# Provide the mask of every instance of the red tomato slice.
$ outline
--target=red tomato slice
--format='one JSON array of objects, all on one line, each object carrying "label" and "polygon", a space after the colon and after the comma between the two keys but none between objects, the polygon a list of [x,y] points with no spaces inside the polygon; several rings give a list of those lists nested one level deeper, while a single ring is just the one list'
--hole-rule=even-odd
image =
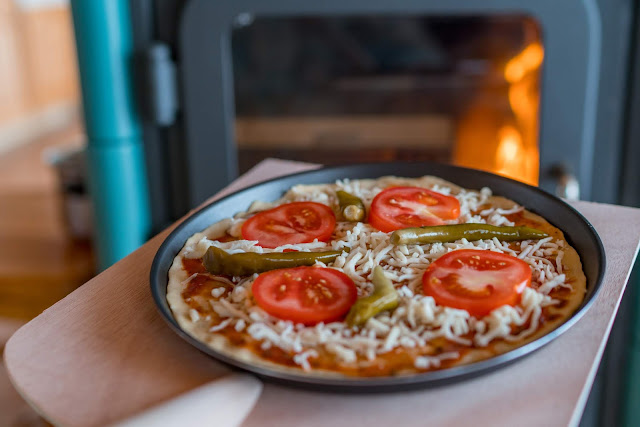
[{"label": "red tomato slice", "polygon": [[260,246],[268,248],[275,248],[282,245],[313,242],[316,238],[320,241],[328,241],[333,233],[336,221],[334,213],[328,206],[313,202],[295,202],[281,205],[275,208],[258,213],[249,219],[243,224],[241,232],[244,239],[249,240],[257,240]]},{"label": "red tomato slice", "polygon": [[422,188],[416,187],[393,187],[384,190],[377,195],[372,202],[368,220],[371,225],[381,231],[388,232],[403,228],[436,225],[442,225],[444,220],[457,219],[460,214],[460,203],[456,198]]},{"label": "red tomato slice", "polygon": [[449,252],[430,264],[423,276],[423,293],[432,296],[437,304],[465,310],[474,316],[479,317],[485,316],[498,307],[505,305],[516,305],[520,300],[521,294],[527,286],[530,286],[532,273],[527,263],[515,257],[505,254],[490,251],[466,249]]},{"label": "red tomato slice", "polygon": [[259,306],[271,315],[278,318],[308,325],[339,320],[346,314],[357,299],[357,289],[352,280],[345,274],[335,269],[318,267],[297,267],[294,268],[274,270],[260,274],[252,285],[253,295]]}]

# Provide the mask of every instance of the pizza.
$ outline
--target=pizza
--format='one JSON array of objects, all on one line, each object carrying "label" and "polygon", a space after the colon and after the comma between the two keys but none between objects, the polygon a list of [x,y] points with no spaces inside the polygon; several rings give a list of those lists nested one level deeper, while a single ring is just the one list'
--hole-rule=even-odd
[{"label": "pizza", "polygon": [[175,258],[168,275],[167,300],[177,322],[186,332],[215,350],[234,359],[275,370],[311,376],[370,377],[409,375],[472,363],[503,354],[539,338],[561,325],[578,309],[586,294],[586,280],[579,257],[558,228],[509,199],[492,194],[491,189],[469,190],[436,177],[404,178],[389,176],[376,179],[339,180],[334,183],[292,186],[277,202],[260,201],[190,237]]}]

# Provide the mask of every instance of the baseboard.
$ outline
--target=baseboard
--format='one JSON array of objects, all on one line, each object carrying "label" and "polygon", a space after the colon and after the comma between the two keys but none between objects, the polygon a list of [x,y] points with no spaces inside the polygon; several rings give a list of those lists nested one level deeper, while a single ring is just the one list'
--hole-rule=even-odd
[{"label": "baseboard", "polygon": [[74,123],[78,119],[79,113],[79,106],[74,103],[65,103],[51,106],[18,119],[7,123],[0,123],[0,154],[31,142],[50,133],[62,130]]}]

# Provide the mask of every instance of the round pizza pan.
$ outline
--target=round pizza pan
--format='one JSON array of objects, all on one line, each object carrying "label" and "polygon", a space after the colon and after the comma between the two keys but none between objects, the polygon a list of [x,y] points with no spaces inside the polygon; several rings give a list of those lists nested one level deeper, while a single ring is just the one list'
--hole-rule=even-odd
[{"label": "round pizza pan", "polygon": [[[592,225],[576,210],[560,199],[538,188],[486,172],[442,164],[404,163],[365,164],[326,168],[285,176],[257,184],[210,203],[188,217],[167,237],[156,254],[151,269],[150,278],[151,292],[161,315],[175,332],[190,344],[221,362],[255,374],[264,380],[320,390],[350,392],[375,392],[407,390],[449,383],[495,370],[534,352],[558,337],[578,321],[592,305],[601,286],[605,270],[605,253],[600,239]],[[508,352],[483,361],[445,369],[410,375],[377,377],[324,377],[286,372],[255,365],[238,360],[216,351],[186,333],[175,320],[166,299],[168,272],[173,260],[190,236],[201,231],[213,223],[247,209],[254,200],[272,201],[281,197],[286,190],[297,184],[331,183],[338,179],[353,179],[376,178],[386,175],[393,175],[405,177],[436,176],[468,189],[491,188],[494,194],[506,197],[524,206],[528,210],[540,215],[556,227],[563,231],[567,240],[576,250],[580,256],[587,281],[587,291],[583,302],[575,313],[556,329],[534,341]]]}]

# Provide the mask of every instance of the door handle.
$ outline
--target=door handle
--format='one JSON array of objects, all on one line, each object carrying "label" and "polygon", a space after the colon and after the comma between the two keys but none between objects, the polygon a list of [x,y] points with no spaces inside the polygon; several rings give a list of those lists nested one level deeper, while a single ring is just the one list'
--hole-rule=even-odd
[{"label": "door handle", "polygon": [[574,174],[564,165],[560,164],[556,164],[550,168],[550,174],[556,183],[555,190],[555,195],[568,200],[580,200],[580,185],[578,180]]}]

